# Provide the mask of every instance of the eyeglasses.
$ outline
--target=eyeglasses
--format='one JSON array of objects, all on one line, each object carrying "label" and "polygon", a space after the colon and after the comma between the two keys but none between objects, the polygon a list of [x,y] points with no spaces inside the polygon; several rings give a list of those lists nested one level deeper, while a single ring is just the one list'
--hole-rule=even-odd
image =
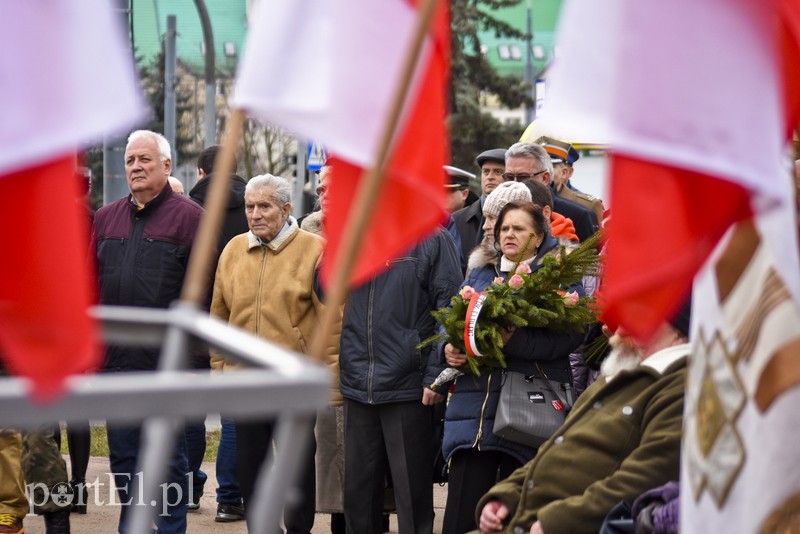
[{"label": "eyeglasses", "polygon": [[545,169],[532,174],[526,174],[528,173],[520,174],[512,174],[507,172],[502,175],[505,181],[514,181],[523,182],[527,181],[536,176],[547,171]]},{"label": "eyeglasses", "polygon": [[316,192],[317,196],[320,196],[326,193],[328,189],[327,186],[321,185],[316,188]]}]

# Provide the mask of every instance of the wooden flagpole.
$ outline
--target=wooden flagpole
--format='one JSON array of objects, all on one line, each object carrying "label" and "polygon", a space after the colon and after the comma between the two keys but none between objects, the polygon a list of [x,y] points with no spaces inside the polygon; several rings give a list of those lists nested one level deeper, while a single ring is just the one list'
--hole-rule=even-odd
[{"label": "wooden flagpole", "polygon": [[211,269],[215,255],[219,252],[216,248],[218,244],[221,224],[229,195],[231,176],[235,171],[234,165],[237,148],[243,131],[245,116],[241,109],[234,109],[230,115],[225,132],[223,142],[213,170],[213,178],[205,206],[205,212],[201,220],[191,254],[181,295],[181,301],[197,307],[201,307],[210,291],[209,281],[213,279]]},{"label": "wooden flagpole", "polygon": [[366,225],[374,210],[377,199],[382,187],[392,141],[401,117],[403,105],[413,78],[415,68],[434,14],[437,0],[423,0],[413,33],[411,42],[402,67],[400,82],[396,88],[391,103],[390,112],[382,128],[380,140],[372,167],[364,172],[357,189],[353,206],[344,228],[340,251],[333,267],[330,288],[325,299],[325,311],[322,317],[320,328],[316,331],[310,346],[310,354],[316,361],[324,361],[326,350],[331,342],[335,325],[340,314],[340,309],[350,291],[349,280],[357,253],[362,243],[366,230]]}]

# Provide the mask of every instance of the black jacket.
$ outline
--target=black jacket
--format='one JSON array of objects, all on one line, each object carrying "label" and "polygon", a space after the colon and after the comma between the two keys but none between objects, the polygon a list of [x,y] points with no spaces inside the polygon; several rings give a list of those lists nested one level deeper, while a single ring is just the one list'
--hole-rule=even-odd
[{"label": "black jacket", "polygon": [[[95,216],[92,235],[97,254],[101,304],[162,308],[166,308],[179,298],[194,239],[203,210],[200,206],[177,194],[168,185],[139,211],[129,195],[98,210]],[[108,346],[106,368],[117,370],[151,370],[156,368],[159,350],[126,344],[126,346]]]},{"label": "black jacket", "polygon": [[[232,175],[230,183],[230,191],[226,211],[224,216],[217,251],[217,255],[221,254],[225,246],[232,238],[249,230],[245,215],[244,200],[244,194],[246,182],[243,178],[237,175]],[[197,182],[189,193],[189,197],[198,204],[204,207],[213,176],[212,174]]]},{"label": "black jacket", "polygon": [[483,223],[482,204],[480,199],[468,206],[453,213],[452,216],[461,239],[461,245],[463,257],[465,260],[469,258],[471,252],[480,242],[482,238],[482,227]]},{"label": "black jacket", "polygon": [[420,350],[416,345],[437,332],[437,324],[430,311],[449,305],[451,297],[456,294],[462,279],[458,253],[452,237],[445,229],[439,229],[433,236],[415,246],[404,255],[390,262],[389,269],[353,291],[345,307],[339,356],[341,393],[345,398],[372,404],[421,400],[423,388],[431,384],[444,367],[431,345]]}]

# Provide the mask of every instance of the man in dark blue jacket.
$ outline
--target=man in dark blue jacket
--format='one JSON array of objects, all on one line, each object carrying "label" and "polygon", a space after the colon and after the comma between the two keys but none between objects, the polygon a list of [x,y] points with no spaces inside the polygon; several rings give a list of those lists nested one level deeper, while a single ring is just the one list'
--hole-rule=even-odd
[{"label": "man in dark blue jacket", "polygon": [[433,526],[433,430],[432,405],[445,399],[428,388],[444,367],[432,347],[418,348],[419,342],[436,333],[436,323],[430,312],[448,304],[458,289],[462,278],[458,251],[452,238],[446,230],[440,228],[435,234],[389,263],[389,269],[353,291],[345,307],[340,348],[340,383],[345,415],[345,514],[348,531],[361,534],[380,534],[386,475],[391,472],[400,533],[430,534]]},{"label": "man in dark blue jacket", "polygon": [[[168,142],[161,134],[140,129],[129,136],[125,154],[126,177],[131,194],[98,210],[93,223],[93,240],[97,254],[101,304],[165,308],[179,298],[192,245],[203,210],[199,205],[173,192],[168,183],[171,167],[171,150]],[[110,464],[121,503],[140,504],[130,492],[138,462],[141,428],[108,424],[107,428]],[[170,484],[166,497],[166,514],[158,507],[158,527],[161,534],[184,533],[186,529],[187,483],[186,475],[188,468],[184,437],[181,433],[169,467]],[[148,347],[108,346],[105,371],[116,372],[156,369],[159,351]],[[121,505],[119,532],[125,532],[129,505]]]}]

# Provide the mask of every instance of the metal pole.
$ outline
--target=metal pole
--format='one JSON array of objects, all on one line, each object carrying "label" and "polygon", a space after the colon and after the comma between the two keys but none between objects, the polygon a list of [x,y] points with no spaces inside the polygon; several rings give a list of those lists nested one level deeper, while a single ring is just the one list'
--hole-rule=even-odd
[{"label": "metal pole", "polygon": [[177,151],[175,143],[176,131],[176,99],[175,95],[176,65],[176,15],[168,15],[167,20],[167,28],[165,42],[165,89],[164,112],[164,134],[172,148],[172,164],[173,168],[177,167]]},{"label": "metal pole", "polygon": [[206,52],[204,56],[205,62],[205,79],[204,146],[207,147],[216,143],[216,95],[215,72],[215,50],[212,27],[206,6],[204,0],[195,0],[195,4],[201,21],[201,25],[203,33]]},{"label": "metal pole", "polygon": [[[104,138],[103,151],[103,204],[105,205],[127,195],[129,191],[125,174],[124,161],[124,153],[126,145],[126,136],[114,136]],[[133,55],[132,47],[133,33],[133,15],[128,0],[117,0],[115,11],[119,15],[118,19],[119,23],[124,25],[130,37],[131,55]]]},{"label": "metal pole", "polygon": [[530,124],[535,117],[536,95],[535,81],[533,79],[533,42],[532,19],[532,0],[527,0],[526,28],[526,37],[527,49],[525,71],[525,83],[530,87],[531,95],[531,104],[526,106],[526,125]]},{"label": "metal pole", "polygon": [[300,217],[303,213],[303,206],[304,190],[307,174],[307,168],[308,142],[298,140],[297,147],[297,153],[296,176],[293,198],[292,215],[296,218]]}]

